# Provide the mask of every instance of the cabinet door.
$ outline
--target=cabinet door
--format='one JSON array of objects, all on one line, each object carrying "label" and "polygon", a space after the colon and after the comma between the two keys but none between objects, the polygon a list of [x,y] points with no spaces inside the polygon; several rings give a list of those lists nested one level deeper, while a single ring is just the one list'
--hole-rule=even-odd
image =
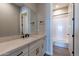
[{"label": "cabinet door", "polygon": [[40,48],[39,51],[40,49],[39,55],[42,56],[44,55],[44,38],[42,38],[40,44]]},{"label": "cabinet door", "polygon": [[36,49],[31,49],[33,50],[29,50],[29,56],[36,56]]},{"label": "cabinet door", "polygon": [[44,39],[42,39],[40,43],[41,43],[40,46],[40,51],[39,55],[42,56],[44,55]]},{"label": "cabinet door", "polygon": [[36,53],[36,50],[39,50],[36,48],[39,48],[39,41],[38,41],[31,43],[29,46],[29,56],[37,56],[35,55],[39,53]]},{"label": "cabinet door", "polygon": [[30,56],[41,56],[41,52],[40,54],[41,50],[40,47],[37,47],[37,48],[30,50],[29,55]]},{"label": "cabinet door", "polygon": [[24,46],[22,49],[23,53],[23,56],[28,56],[28,46]]},{"label": "cabinet door", "polygon": [[29,47],[29,55],[32,56],[39,56],[43,55],[42,51],[43,53],[43,41],[41,39],[37,41],[30,44]]}]

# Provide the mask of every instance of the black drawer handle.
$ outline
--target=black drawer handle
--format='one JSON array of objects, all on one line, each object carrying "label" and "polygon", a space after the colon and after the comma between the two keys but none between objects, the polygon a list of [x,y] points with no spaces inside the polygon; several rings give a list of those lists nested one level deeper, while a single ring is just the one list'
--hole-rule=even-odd
[{"label": "black drawer handle", "polygon": [[36,56],[39,52],[39,48],[37,48],[36,51]]},{"label": "black drawer handle", "polygon": [[24,52],[22,52],[17,55],[18,56],[19,56]]}]

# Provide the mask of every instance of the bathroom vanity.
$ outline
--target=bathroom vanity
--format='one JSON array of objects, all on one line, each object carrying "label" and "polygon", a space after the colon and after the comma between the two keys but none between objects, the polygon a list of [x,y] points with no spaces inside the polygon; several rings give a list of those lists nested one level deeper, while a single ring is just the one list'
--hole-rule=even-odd
[{"label": "bathroom vanity", "polygon": [[28,38],[22,38],[8,41],[0,43],[0,55],[3,56],[43,56],[44,54],[44,45],[45,35],[34,35]]}]

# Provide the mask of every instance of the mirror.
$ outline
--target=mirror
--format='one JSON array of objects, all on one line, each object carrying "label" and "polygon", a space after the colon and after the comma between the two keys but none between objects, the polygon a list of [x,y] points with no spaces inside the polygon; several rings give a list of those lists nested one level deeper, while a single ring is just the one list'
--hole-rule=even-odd
[{"label": "mirror", "polygon": [[37,14],[29,8],[28,8],[24,6],[24,7],[21,8],[20,15],[21,18],[20,23],[20,32],[23,36],[24,37],[25,36],[26,37],[32,34],[36,34],[38,31],[38,25]]}]

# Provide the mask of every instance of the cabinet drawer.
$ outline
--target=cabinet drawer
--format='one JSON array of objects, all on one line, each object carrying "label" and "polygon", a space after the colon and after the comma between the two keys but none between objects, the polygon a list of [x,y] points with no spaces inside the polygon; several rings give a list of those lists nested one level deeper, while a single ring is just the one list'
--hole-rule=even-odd
[{"label": "cabinet drawer", "polygon": [[21,56],[28,55],[28,46],[24,46],[19,49],[17,49],[9,54],[7,55],[10,56]]},{"label": "cabinet drawer", "polygon": [[8,54],[8,56],[16,56],[23,55],[23,51],[19,50],[15,50],[17,51],[13,51],[12,53]]}]

